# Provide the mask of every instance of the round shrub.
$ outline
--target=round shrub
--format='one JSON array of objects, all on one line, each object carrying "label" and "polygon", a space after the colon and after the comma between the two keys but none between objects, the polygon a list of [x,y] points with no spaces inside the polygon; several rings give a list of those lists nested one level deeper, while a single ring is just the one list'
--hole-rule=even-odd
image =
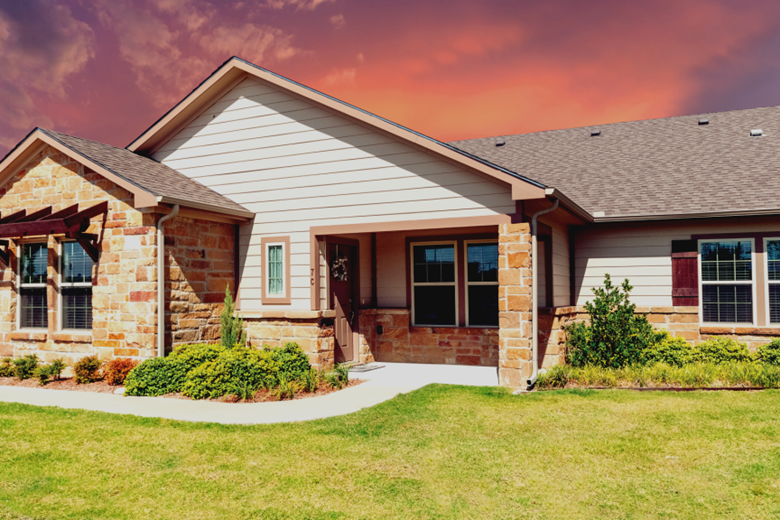
[{"label": "round shrub", "polygon": [[14,367],[12,358],[3,358],[0,362],[0,377],[12,377],[14,374]]},{"label": "round shrub", "polygon": [[100,371],[103,362],[95,355],[83,358],[74,364],[73,368],[75,381],[79,384],[83,384],[95,382],[102,378]]},{"label": "round shrub", "polygon": [[23,380],[32,378],[39,364],[39,360],[36,354],[31,354],[20,358],[13,359],[13,374],[17,379]]},{"label": "round shrub", "polygon": [[117,358],[109,361],[104,365],[103,370],[106,382],[110,385],[115,386],[122,385],[130,371],[138,365],[138,362],[131,359]]},{"label": "round shrub", "polygon": [[756,354],[758,360],[764,363],[776,366],[780,366],[780,338],[775,338],[769,343],[758,347]]},{"label": "round shrub", "polygon": [[181,392],[188,373],[199,366],[218,357],[226,348],[217,344],[195,344],[180,346],[166,358],[153,358],[145,361],[130,371],[125,380],[125,395],[138,396],[156,396]]},{"label": "round shrub", "polygon": [[697,352],[693,346],[683,338],[672,336],[667,332],[663,338],[658,342],[652,345],[647,351],[645,357],[647,364],[652,364],[663,363],[669,365],[678,367],[693,362],[697,357]]},{"label": "round shrub", "polygon": [[222,353],[215,359],[205,363],[192,370],[187,376],[182,389],[183,394],[196,399],[215,398],[230,394],[242,395],[248,392],[253,392],[262,387],[270,388],[278,384],[281,365],[279,364],[278,357],[272,350],[260,350],[249,348],[236,347]]},{"label": "round shrub", "polygon": [[264,349],[271,352],[279,365],[281,373],[288,379],[301,379],[311,368],[308,358],[297,343],[286,343],[282,348]]},{"label": "round shrub", "polygon": [[695,361],[714,363],[735,362],[750,362],[752,358],[747,344],[728,338],[716,338],[707,340],[695,346],[696,357]]}]

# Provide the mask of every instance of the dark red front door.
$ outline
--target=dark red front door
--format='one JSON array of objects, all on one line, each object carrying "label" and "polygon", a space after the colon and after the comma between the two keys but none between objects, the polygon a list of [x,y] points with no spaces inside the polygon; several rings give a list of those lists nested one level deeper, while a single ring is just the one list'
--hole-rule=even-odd
[{"label": "dark red front door", "polygon": [[355,247],[347,245],[328,243],[328,251],[329,267],[330,275],[331,309],[335,310],[334,326],[335,346],[335,362],[341,363],[355,360],[355,327],[358,308],[354,292],[354,280],[356,256]]}]

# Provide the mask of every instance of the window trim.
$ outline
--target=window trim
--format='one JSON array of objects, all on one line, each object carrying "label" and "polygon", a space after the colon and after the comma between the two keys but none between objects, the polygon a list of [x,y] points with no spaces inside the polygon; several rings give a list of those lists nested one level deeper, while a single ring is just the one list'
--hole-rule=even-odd
[{"label": "window trim", "polygon": [[[65,243],[74,243],[77,241],[71,240],[60,240],[58,244],[58,273],[57,277],[58,281],[57,288],[57,311],[58,321],[56,330],[60,332],[77,333],[84,334],[93,330],[92,325],[87,329],[68,329],[64,328],[64,309],[62,291],[64,287],[70,288],[75,287],[93,287],[93,282],[77,282],[67,283],[63,282],[64,268],[63,270],[64,246]],[[95,263],[93,260],[93,270]]]},{"label": "window trim", "polygon": [[[439,241],[430,241],[410,242],[409,252],[409,278],[411,290],[411,309],[410,322],[412,327],[426,327],[459,328],[459,293],[458,282],[459,278],[458,259],[458,240],[441,240]],[[415,318],[415,292],[414,290],[416,286],[452,286],[455,290],[455,298],[454,303],[455,307],[454,320],[454,324],[417,324]],[[414,247],[427,245],[452,245],[454,252],[454,278],[453,282],[421,282],[419,283],[414,281]]]},{"label": "window trim", "polygon": [[[20,332],[37,332],[48,331],[50,326],[48,312],[48,253],[49,245],[47,240],[43,241],[39,238],[34,239],[26,239],[17,242],[17,259],[16,279],[17,287],[16,296],[17,300],[16,309],[16,330]],[[46,289],[47,305],[47,327],[21,327],[21,315],[22,307],[21,303],[22,297],[21,293],[23,288],[42,288]],[[26,284],[22,284],[21,267],[24,247],[33,244],[45,244],[47,252],[47,273],[46,282],[42,283]]]},{"label": "window trim", "polygon": [[[261,258],[261,305],[287,305],[291,304],[290,265],[290,236],[280,236],[272,237],[261,237],[261,245],[262,249]],[[284,292],[282,296],[276,295],[269,295],[267,292],[269,284],[268,283],[268,246],[281,245],[283,254],[283,276]]]},{"label": "window trim", "polygon": [[780,326],[780,322],[774,324],[771,322],[770,305],[770,293],[769,289],[770,285],[780,285],[780,280],[776,281],[771,281],[769,277],[769,270],[768,266],[769,258],[767,243],[769,241],[780,241],[780,236],[765,236],[763,239],[763,255],[764,259],[763,263],[764,277],[764,289],[765,321],[766,327]]},{"label": "window trim", "polygon": [[[700,300],[699,303],[699,321],[701,325],[710,326],[742,327],[747,326],[756,326],[757,322],[758,309],[757,292],[757,278],[758,272],[756,262],[756,241],[755,237],[740,237],[738,238],[726,237],[720,238],[697,239],[697,269],[698,287]],[[752,320],[750,323],[746,322],[707,322],[703,320],[704,299],[703,286],[705,283],[702,277],[702,268],[701,247],[703,243],[724,242],[730,242],[732,241],[749,241],[751,244],[751,279],[749,283],[752,289]],[[707,285],[747,285],[747,281],[724,281],[706,282]]]},{"label": "window trim", "polygon": [[466,327],[477,328],[492,328],[499,329],[498,325],[470,325],[469,308],[469,288],[471,285],[482,286],[500,286],[498,279],[494,282],[469,282],[468,277],[468,248],[469,244],[495,244],[498,248],[499,244],[498,239],[469,239],[464,241],[463,256],[465,295],[466,302],[465,309],[465,321]]}]

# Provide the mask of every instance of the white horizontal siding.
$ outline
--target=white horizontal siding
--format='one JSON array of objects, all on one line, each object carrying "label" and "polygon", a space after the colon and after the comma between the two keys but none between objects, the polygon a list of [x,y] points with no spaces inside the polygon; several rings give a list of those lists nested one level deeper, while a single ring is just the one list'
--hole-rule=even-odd
[{"label": "white horizontal siding", "polygon": [[[241,290],[242,310],[260,309],[262,250],[260,243],[262,236],[290,236],[292,308],[310,308],[309,228],[319,226],[430,219],[471,217],[515,213],[515,206],[508,186],[488,180],[451,163],[440,160],[401,141],[248,77],[204,111],[154,153],[154,158],[243,205],[257,214],[253,224],[241,226]],[[393,306],[405,303],[405,287],[383,287],[380,275],[378,291],[379,304]],[[361,296],[370,295],[370,270],[361,272]],[[399,269],[394,265],[384,265],[381,256],[377,259],[378,271]],[[366,246],[364,236],[360,240],[362,264]]]}]

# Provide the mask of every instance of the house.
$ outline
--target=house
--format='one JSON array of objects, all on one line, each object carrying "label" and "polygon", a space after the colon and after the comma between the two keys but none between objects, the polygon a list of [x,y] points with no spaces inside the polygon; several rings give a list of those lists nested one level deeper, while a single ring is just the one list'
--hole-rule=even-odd
[{"label": "house", "polygon": [[233,57],[125,149],[36,128],[0,162],[0,319],[0,355],[36,353],[45,359],[86,356],[148,358],[165,354],[178,344],[217,340],[224,289],[234,290],[250,343],[275,346],[295,340],[319,367],[338,362],[394,361],[498,366],[501,384],[521,387],[536,377],[536,369],[562,361],[565,324],[574,319],[606,273],[634,284],[633,300],[653,323],[693,342],[721,334],[759,344],[780,333],[780,190],[776,186],[780,140],[780,107],[764,108],[443,143],[239,59]]}]

